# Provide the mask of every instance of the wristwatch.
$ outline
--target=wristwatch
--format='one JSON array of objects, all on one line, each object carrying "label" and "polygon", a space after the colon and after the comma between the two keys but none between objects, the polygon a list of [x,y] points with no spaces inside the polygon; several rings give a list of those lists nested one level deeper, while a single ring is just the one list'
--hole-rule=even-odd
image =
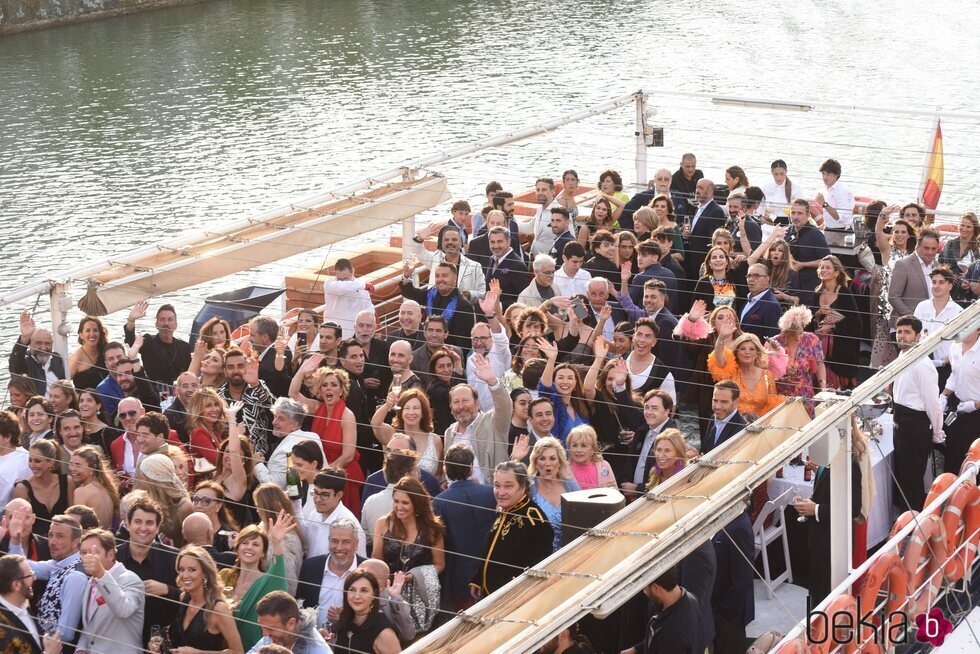
[{"label": "wristwatch", "polygon": [[822,208],[826,209],[829,207],[829,203],[825,201],[822,205]]},{"label": "wristwatch", "polygon": [[421,239],[418,235],[414,235],[416,236],[413,236],[412,240],[417,243],[422,244],[424,243],[423,239]]}]

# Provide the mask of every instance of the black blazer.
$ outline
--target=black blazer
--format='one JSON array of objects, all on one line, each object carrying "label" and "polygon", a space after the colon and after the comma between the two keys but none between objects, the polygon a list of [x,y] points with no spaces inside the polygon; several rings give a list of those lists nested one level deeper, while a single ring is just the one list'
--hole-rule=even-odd
[{"label": "black blazer", "polygon": [[567,243],[577,240],[570,230],[565,230],[567,231],[557,236],[552,248],[549,253],[556,261],[556,266],[561,266],[564,261],[563,251]]},{"label": "black blazer", "polygon": [[705,207],[693,228],[685,247],[685,254],[684,267],[688,279],[698,279],[701,265],[710,246],[712,235],[716,229],[724,227],[726,220],[724,209],[712,199]]},{"label": "black blazer", "polygon": [[[5,607],[0,605],[0,651],[21,654],[28,652],[32,654],[42,654],[42,650],[31,634],[26,625],[14,614]],[[36,626],[38,633],[42,633],[41,628]]]},{"label": "black blazer", "polygon": [[728,421],[722,431],[719,440],[714,440],[715,436],[714,419],[712,419],[708,426],[707,431],[701,443],[701,453],[705,454],[724,442],[728,440],[744,429],[747,423],[744,417],[740,412],[736,411],[735,415]]},{"label": "black blazer", "polygon": [[[643,443],[649,432],[649,427],[644,426],[642,430],[636,432],[632,440],[629,445],[629,459],[635,463],[628,469],[628,478],[621,479],[620,482],[632,482],[635,469],[635,464],[642,450]],[[644,470],[642,483],[638,486],[637,491],[643,493],[646,489],[646,484],[655,461],[653,454],[653,447],[651,447],[644,464]],[[665,429],[677,428],[677,424],[672,417],[666,422],[661,430],[657,434],[662,433]]]},{"label": "black blazer", "polygon": [[287,396],[292,376],[291,353],[287,347],[284,352],[285,359],[282,371],[275,370],[275,361],[276,357],[275,350],[270,349],[260,361],[258,372],[260,380],[265,382],[271,393],[276,397]]},{"label": "black blazer", "polygon": [[[811,500],[817,504],[817,513],[819,520],[814,517],[807,518],[811,584],[809,588],[813,597],[825,597],[832,589],[830,578],[830,559],[831,535],[830,531],[831,509],[830,499],[831,495],[830,480],[832,468],[828,467],[818,471]],[[862,478],[860,464],[852,458],[851,464],[852,498],[851,515],[855,516],[859,515],[861,506],[861,492]]]},{"label": "black blazer", "polygon": [[741,318],[742,312],[748,302],[748,298],[740,298],[737,302],[737,313],[740,318],[740,325],[743,331],[754,334],[761,339],[773,337],[779,334],[778,322],[783,312],[782,308],[772,289],[769,289],[753,306],[749,313],[745,315],[744,319]]},{"label": "black blazer", "polygon": [[[324,554],[309,558],[304,561],[301,567],[296,594],[296,599],[301,602],[302,608],[319,607],[319,596],[328,555]],[[355,554],[355,560],[358,565],[363,562],[365,558]]]},{"label": "black blazer", "polygon": [[[33,383],[37,394],[42,396],[46,394],[47,381],[44,369],[30,355],[29,345],[23,343],[18,339],[13,346],[8,359],[8,368],[11,373],[26,375]],[[57,352],[51,352],[50,357],[50,370],[60,379],[66,379],[64,361]]]},{"label": "black blazer", "polygon": [[735,624],[746,625],[755,619],[753,579],[754,573],[751,562],[755,555],[752,523],[747,513],[742,513],[715,535],[712,539],[716,557],[716,574],[712,600],[714,612],[722,615]]},{"label": "black blazer", "polygon": [[490,281],[495,279],[499,281],[501,290],[500,304],[505,309],[515,302],[520,293],[526,288],[529,282],[529,275],[528,268],[519,254],[511,250],[494,270],[492,257],[486,264],[486,280],[488,288]]}]

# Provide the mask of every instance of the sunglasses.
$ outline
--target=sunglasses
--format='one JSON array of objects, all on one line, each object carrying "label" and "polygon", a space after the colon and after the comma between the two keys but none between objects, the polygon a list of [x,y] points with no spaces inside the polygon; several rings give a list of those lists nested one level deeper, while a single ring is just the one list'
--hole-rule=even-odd
[{"label": "sunglasses", "polygon": [[138,410],[133,410],[131,411],[123,412],[119,412],[119,418],[129,418],[136,417],[140,414]]},{"label": "sunglasses", "polygon": [[216,499],[205,496],[195,495],[191,497],[192,504],[203,504],[204,506],[208,506]]}]

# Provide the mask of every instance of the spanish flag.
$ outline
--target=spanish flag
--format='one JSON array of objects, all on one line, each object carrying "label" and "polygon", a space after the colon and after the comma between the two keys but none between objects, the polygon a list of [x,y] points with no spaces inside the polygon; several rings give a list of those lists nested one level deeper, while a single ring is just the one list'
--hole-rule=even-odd
[{"label": "spanish flag", "polygon": [[923,203],[929,209],[936,209],[942,192],[944,176],[943,142],[939,116],[937,116],[934,138],[926,161],[920,196]]}]

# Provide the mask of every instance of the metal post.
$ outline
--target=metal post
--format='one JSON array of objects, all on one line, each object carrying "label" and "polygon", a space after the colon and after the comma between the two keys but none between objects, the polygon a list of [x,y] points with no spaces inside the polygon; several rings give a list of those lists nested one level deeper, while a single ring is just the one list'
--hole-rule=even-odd
[{"label": "metal post", "polygon": [[841,442],[832,460],[830,469],[836,471],[830,478],[831,489],[830,504],[832,508],[830,519],[831,549],[830,558],[831,588],[836,587],[848,576],[851,567],[852,535],[853,518],[851,514],[852,488],[851,462],[852,458],[851,433],[850,420],[846,418],[837,428]]},{"label": "metal post", "polygon": [[52,283],[49,296],[50,300],[51,326],[53,341],[53,352],[60,354],[64,362],[68,363],[68,341],[67,337],[70,331],[70,327],[67,321],[67,313],[71,306],[71,300],[67,293],[71,283],[58,282]]},{"label": "metal post", "polygon": [[636,187],[640,189],[647,189],[648,179],[646,153],[646,147],[644,131],[644,113],[646,106],[646,94],[641,90],[634,95],[636,108],[635,127],[636,157],[635,161]]}]

